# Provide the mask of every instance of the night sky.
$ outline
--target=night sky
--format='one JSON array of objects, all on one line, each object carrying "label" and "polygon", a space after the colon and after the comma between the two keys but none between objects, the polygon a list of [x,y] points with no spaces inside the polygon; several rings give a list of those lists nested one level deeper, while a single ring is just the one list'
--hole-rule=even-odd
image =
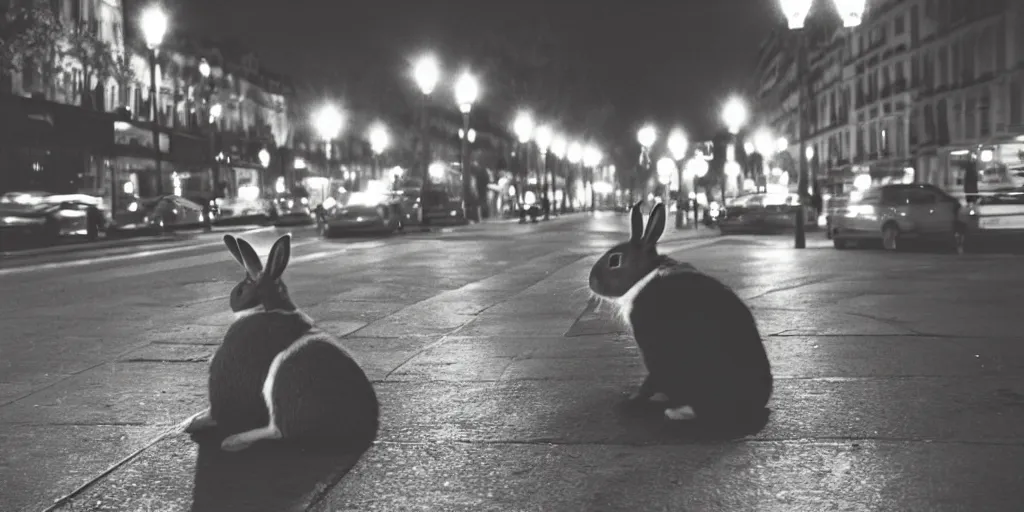
[{"label": "night sky", "polygon": [[[382,62],[394,62],[396,58],[410,58],[424,50],[434,49],[450,68],[474,58],[474,40],[483,32],[500,32],[510,19],[543,19],[572,42],[572,53],[584,64],[588,79],[616,108],[613,132],[617,144],[629,141],[642,121],[651,120],[665,126],[680,124],[695,137],[708,136],[719,127],[718,114],[722,102],[732,92],[743,92],[750,86],[758,45],[774,25],[783,21],[775,0],[576,0],[522,1],[400,0],[179,0],[171,15],[199,32],[236,39],[256,50],[265,66],[323,88],[342,89],[345,82]],[[397,69],[393,80],[407,80]]]}]

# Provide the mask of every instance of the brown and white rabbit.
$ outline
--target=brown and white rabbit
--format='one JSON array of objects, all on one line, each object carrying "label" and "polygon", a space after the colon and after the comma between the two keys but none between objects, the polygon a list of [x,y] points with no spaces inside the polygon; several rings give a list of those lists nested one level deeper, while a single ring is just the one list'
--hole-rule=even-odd
[{"label": "brown and white rabbit", "polygon": [[649,400],[664,403],[666,417],[675,420],[687,420],[699,417],[712,421],[744,421],[763,411],[772,393],[773,379],[769,361],[754,318],[746,304],[726,285],[686,264],[658,254],[656,245],[666,226],[666,211],[663,203],[654,206],[645,231],[640,202],[631,209],[631,239],[612,248],[595,263],[590,272],[589,285],[594,295],[618,305],[621,318],[630,326],[643,358],[648,374],[638,392],[630,397],[630,403]]},{"label": "brown and white rabbit", "polygon": [[224,244],[245,271],[245,277],[231,292],[229,305],[238,318],[230,327],[211,361],[208,386],[210,408],[194,417],[185,431],[196,432],[213,426],[230,435],[221,444],[224,450],[239,451],[260,440],[287,439],[346,449],[365,449],[375,440],[379,424],[379,404],[373,386],[362,369],[336,338],[318,329],[311,318],[296,308],[281,277],[290,259],[290,235],[277,239],[270,252],[265,270],[254,248],[243,239],[225,235]]}]

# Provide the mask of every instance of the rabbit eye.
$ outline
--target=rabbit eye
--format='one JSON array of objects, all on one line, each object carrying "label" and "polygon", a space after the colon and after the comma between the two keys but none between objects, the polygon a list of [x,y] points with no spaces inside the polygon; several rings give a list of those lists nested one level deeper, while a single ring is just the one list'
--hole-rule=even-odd
[{"label": "rabbit eye", "polygon": [[613,269],[621,266],[622,254],[620,253],[614,253],[609,256],[608,266]]}]

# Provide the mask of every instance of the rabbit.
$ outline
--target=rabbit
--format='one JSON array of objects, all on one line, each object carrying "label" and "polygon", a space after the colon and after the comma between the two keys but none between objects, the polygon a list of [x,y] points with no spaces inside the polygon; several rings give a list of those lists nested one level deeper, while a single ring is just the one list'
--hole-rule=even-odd
[{"label": "rabbit", "polygon": [[295,306],[281,277],[290,259],[290,234],[279,238],[270,251],[265,270],[256,252],[247,241],[226,234],[223,240],[229,251],[245,271],[245,276],[230,293],[230,306],[236,317],[210,362],[208,387],[210,408],[194,416],[185,431],[191,433],[214,427],[231,434],[220,445],[226,451],[240,451],[261,440],[290,439],[314,442],[320,447],[336,442],[338,447],[362,449],[373,443],[379,427],[379,403],[373,386],[362,369],[336,338],[318,329],[312,319]]},{"label": "rabbit", "polygon": [[645,230],[639,201],[631,210],[631,235],[629,240],[610,249],[593,265],[589,277],[589,287],[598,298],[617,305],[619,316],[630,328],[640,350],[648,374],[637,392],[631,395],[626,404],[653,402],[665,405],[664,414],[669,420],[693,420],[730,422],[747,420],[764,411],[773,391],[773,377],[769,361],[755,319],[747,306],[729,287],[689,265],[658,254],[656,245],[666,226],[665,204],[655,204]]}]

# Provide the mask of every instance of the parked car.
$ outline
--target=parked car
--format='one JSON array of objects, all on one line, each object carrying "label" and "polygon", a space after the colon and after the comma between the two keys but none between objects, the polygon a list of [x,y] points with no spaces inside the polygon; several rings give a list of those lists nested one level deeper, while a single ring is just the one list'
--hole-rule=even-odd
[{"label": "parked car", "polygon": [[1019,243],[1024,241],[1024,188],[1007,187],[976,194],[969,198],[967,207],[960,210],[959,220],[963,227],[963,236],[959,247],[960,251],[967,250],[989,242],[1010,242]]},{"label": "parked car", "polygon": [[109,229],[112,234],[118,234],[135,231],[151,233],[161,233],[175,229],[206,226],[206,213],[202,205],[183,197],[172,195],[164,195],[155,197],[139,199],[134,207],[130,206],[127,212],[117,213]]},{"label": "parked car", "polygon": [[321,236],[330,237],[343,232],[377,232],[392,233],[403,229],[402,216],[398,205],[389,194],[370,192],[349,192],[345,191],[327,198],[321,206],[321,212],[318,216],[318,230]]},{"label": "parked car", "polygon": [[90,240],[96,238],[106,225],[106,219],[99,198],[85,194],[54,194],[42,191],[18,191],[3,194],[0,198],[0,246],[19,242],[56,243],[61,237],[72,236],[83,236]]},{"label": "parked car", "polygon": [[754,193],[729,199],[718,215],[718,225],[722,234],[755,232],[759,233],[784,231],[794,227],[798,213],[802,212],[806,228],[816,227],[816,214],[810,205],[801,205],[799,194]]},{"label": "parked car", "polygon": [[961,205],[957,199],[936,186],[927,184],[891,184],[865,190],[860,194],[851,196],[846,204],[836,208],[830,222],[831,234],[835,249],[844,249],[851,243],[880,242],[885,250],[896,250],[902,248],[905,241],[914,239],[936,241],[955,248],[963,242],[964,224],[959,220]]}]

